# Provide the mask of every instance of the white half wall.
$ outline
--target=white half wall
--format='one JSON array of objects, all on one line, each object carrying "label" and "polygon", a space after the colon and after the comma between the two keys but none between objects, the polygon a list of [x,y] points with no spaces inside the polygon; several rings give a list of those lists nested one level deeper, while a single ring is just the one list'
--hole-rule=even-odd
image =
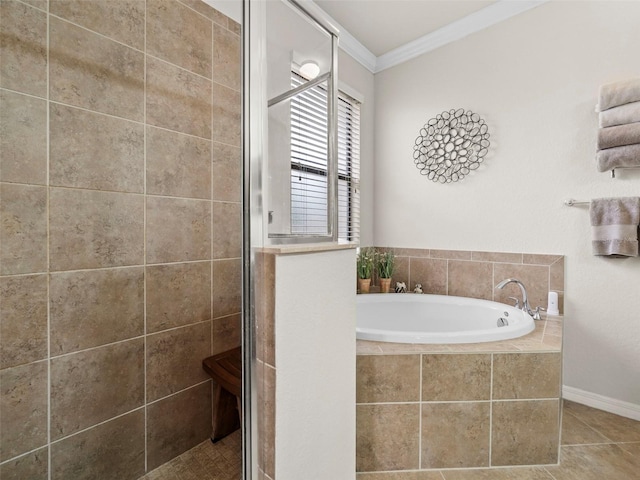
[{"label": "white half wall", "polygon": [[[594,111],[600,84],[640,76],[639,33],[640,2],[552,2],[376,75],[375,123],[374,244],[403,247],[566,254],[564,385],[640,406],[640,259],[611,259],[592,256],[590,248],[589,208],[563,206],[564,199],[588,200],[598,197],[640,195],[640,170],[619,172],[617,179],[596,171],[594,158],[598,119]],[[420,175],[413,161],[413,145],[421,127],[432,117],[451,108],[468,108],[480,114],[490,126],[491,148],[483,167],[457,184],[437,185]]]},{"label": "white half wall", "polygon": [[277,480],[344,480],[355,479],[355,314],[356,294],[354,276],[356,255],[353,249],[327,252],[276,256],[276,269],[276,418],[275,473]]}]

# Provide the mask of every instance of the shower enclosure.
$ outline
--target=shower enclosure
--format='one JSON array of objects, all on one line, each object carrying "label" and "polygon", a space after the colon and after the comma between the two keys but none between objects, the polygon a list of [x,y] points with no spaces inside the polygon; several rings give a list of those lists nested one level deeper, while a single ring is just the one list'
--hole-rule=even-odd
[{"label": "shower enclosure", "polygon": [[[265,248],[279,245],[338,241],[337,105],[337,30],[308,13],[301,3],[287,0],[268,2],[243,2],[244,75],[243,79],[244,109],[243,282],[244,426],[244,479],[275,478],[275,379],[275,362],[273,353],[273,312],[268,309],[274,286],[273,260],[264,254]],[[303,64],[313,64],[317,70],[309,75]]]}]

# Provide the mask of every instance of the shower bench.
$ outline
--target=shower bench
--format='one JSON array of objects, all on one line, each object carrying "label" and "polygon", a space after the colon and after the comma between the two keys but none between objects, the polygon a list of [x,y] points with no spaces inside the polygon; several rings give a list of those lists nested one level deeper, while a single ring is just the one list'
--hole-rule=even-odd
[{"label": "shower bench", "polygon": [[241,405],[242,363],[241,348],[238,347],[207,358],[202,361],[203,368],[211,377],[215,383],[213,403],[213,432],[210,440],[215,443],[239,428],[241,419]]}]

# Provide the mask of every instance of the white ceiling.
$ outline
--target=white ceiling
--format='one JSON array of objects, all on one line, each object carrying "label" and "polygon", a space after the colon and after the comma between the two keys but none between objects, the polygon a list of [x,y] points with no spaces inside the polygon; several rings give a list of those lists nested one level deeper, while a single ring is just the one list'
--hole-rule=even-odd
[{"label": "white ceiling", "polygon": [[455,21],[484,8],[496,0],[315,0],[315,2],[371,52],[376,56],[380,56],[407,43],[433,32]]},{"label": "white ceiling", "polygon": [[[340,32],[340,48],[373,73],[377,73],[488,27],[539,6],[551,0],[297,0],[311,15],[336,27]],[[241,23],[242,0],[202,0]]]}]

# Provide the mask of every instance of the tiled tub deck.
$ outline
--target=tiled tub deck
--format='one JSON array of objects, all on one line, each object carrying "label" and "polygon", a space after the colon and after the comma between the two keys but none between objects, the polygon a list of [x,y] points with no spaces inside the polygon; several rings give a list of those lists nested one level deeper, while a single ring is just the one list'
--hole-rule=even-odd
[{"label": "tiled tub deck", "polygon": [[479,344],[435,345],[398,344],[366,341],[357,341],[357,450],[356,467],[358,472],[409,471],[455,468],[499,467],[517,465],[542,465],[557,464],[560,440],[562,341],[562,317],[551,317],[536,322],[536,329],[526,336],[512,340]]}]

